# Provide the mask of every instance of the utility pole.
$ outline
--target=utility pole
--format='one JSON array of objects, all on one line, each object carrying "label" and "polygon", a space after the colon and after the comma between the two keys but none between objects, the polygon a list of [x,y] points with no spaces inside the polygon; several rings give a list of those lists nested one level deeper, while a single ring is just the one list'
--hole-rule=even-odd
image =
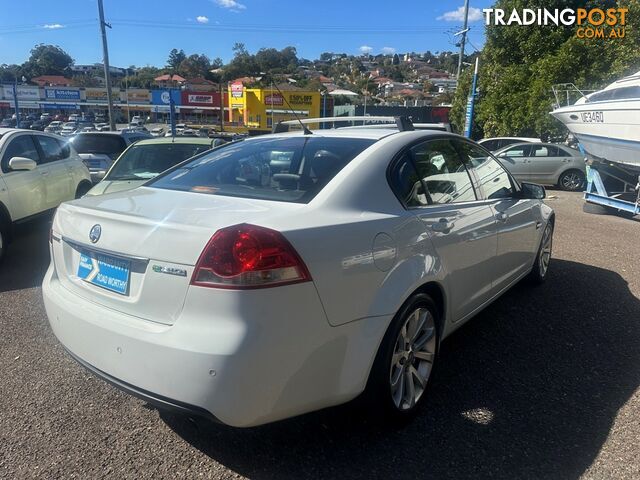
[{"label": "utility pole", "polygon": [[456,80],[459,80],[462,68],[463,60],[465,49],[466,37],[468,30],[468,20],[469,4],[469,0],[465,0],[464,9],[464,21],[463,30],[459,33],[461,34],[460,49],[459,59],[458,63]]},{"label": "utility pole", "polygon": [[112,131],[116,130],[115,120],[113,116],[113,111],[112,92],[111,83],[109,62],[107,40],[105,26],[112,27],[104,21],[104,17],[103,0],[98,0],[99,19],[103,46],[103,58],[105,77],[105,82],[107,93],[108,115],[109,116],[110,130]]}]

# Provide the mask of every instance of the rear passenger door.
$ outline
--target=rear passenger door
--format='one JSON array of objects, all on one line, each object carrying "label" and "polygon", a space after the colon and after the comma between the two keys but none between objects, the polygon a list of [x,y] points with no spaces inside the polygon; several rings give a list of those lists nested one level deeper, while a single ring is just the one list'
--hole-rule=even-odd
[{"label": "rear passenger door", "polygon": [[493,280],[493,294],[499,293],[531,269],[536,247],[536,231],[539,227],[534,212],[535,201],[519,198],[519,187],[512,180],[500,163],[485,150],[469,142],[456,140],[456,144],[464,156],[473,166],[472,172],[476,178],[481,197],[487,201],[497,222],[497,254],[491,265]]},{"label": "rear passenger door", "polygon": [[[30,134],[17,133],[13,135],[6,143],[4,149],[1,153],[0,166],[5,184],[8,190],[10,203],[10,212],[14,221],[39,213],[47,209],[46,204],[46,194],[40,156]],[[14,171],[9,168],[9,161],[14,157],[23,157],[31,159],[38,163],[38,167],[31,171]]]},{"label": "rear passenger door", "polygon": [[411,192],[406,194],[411,209],[423,222],[435,248],[444,271],[449,295],[448,307],[454,322],[467,317],[490,298],[492,282],[492,262],[497,250],[496,223],[491,207],[485,202],[478,199],[471,177],[465,164],[449,139],[437,139],[423,142],[410,148],[404,157],[403,163],[416,171],[419,182],[415,182]]},{"label": "rear passenger door", "polygon": [[73,199],[75,194],[72,175],[66,162],[69,156],[70,149],[56,138],[44,135],[35,135],[34,139],[37,146],[43,163],[42,172],[45,177],[46,197],[47,208],[54,208],[64,201]]}]

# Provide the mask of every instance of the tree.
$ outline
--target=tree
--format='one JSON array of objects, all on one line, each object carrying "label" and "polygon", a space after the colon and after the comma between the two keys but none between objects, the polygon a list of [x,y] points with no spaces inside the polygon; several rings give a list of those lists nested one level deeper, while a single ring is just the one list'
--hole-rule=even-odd
[{"label": "tree", "polygon": [[209,58],[203,54],[192,54],[181,62],[177,70],[180,75],[186,78],[203,77],[207,76],[211,67]]},{"label": "tree", "polygon": [[31,50],[29,59],[21,66],[19,74],[30,79],[42,75],[63,75],[67,74],[74,61],[70,55],[58,46],[42,44],[38,44]]},{"label": "tree", "polygon": [[170,51],[167,62],[167,67],[173,71],[177,71],[180,65],[187,57],[183,49],[178,50],[174,48]]}]

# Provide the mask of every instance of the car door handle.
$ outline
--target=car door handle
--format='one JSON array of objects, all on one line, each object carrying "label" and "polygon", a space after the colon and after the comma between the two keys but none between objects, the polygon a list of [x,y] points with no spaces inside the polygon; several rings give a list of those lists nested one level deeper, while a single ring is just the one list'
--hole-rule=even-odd
[{"label": "car door handle", "polygon": [[505,222],[508,220],[509,216],[509,215],[503,212],[498,212],[495,217],[496,217],[496,219],[500,221]]},{"label": "car door handle", "polygon": [[454,223],[445,218],[441,218],[438,222],[433,223],[431,226],[432,230],[439,233],[447,234],[453,229],[454,225]]}]

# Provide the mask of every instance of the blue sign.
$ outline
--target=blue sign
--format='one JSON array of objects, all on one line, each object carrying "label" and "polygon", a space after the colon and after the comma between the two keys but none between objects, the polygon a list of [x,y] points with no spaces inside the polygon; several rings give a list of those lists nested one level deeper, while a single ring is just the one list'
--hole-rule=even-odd
[{"label": "blue sign", "polygon": [[45,95],[47,99],[66,100],[80,100],[80,91],[77,89],[55,88],[46,88],[45,91]]},{"label": "blue sign", "polygon": [[181,105],[181,91],[178,89],[160,89],[158,90],[151,90],[151,96],[152,104],[156,105],[169,107],[173,99],[174,105]]},{"label": "blue sign", "polygon": [[61,110],[79,110],[80,106],[76,104],[49,104],[41,103],[40,105],[42,109]]}]

